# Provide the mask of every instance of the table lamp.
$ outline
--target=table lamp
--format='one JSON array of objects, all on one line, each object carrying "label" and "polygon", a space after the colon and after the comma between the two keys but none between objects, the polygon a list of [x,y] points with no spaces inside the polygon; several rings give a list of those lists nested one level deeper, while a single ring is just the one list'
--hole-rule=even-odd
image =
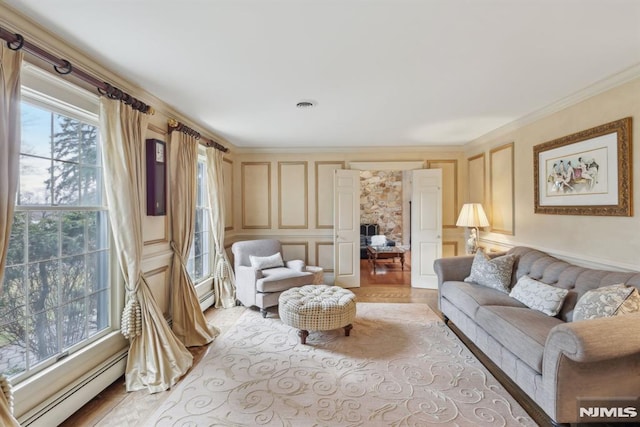
[{"label": "table lamp", "polygon": [[470,227],[471,229],[470,235],[466,245],[466,251],[468,254],[472,254],[476,252],[478,247],[478,242],[479,232],[478,227],[485,227],[490,225],[482,206],[480,203],[469,203],[463,205],[456,223],[457,226],[466,227]]}]

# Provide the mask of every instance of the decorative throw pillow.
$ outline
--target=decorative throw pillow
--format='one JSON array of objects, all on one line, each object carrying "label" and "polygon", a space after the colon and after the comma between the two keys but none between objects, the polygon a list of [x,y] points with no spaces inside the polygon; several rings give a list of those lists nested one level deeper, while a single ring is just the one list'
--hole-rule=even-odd
[{"label": "decorative throw pillow", "polygon": [[262,257],[250,255],[250,262],[252,267],[259,270],[277,267],[283,267],[284,263],[280,252],[269,256]]},{"label": "decorative throw pillow", "polygon": [[495,289],[505,293],[509,292],[513,267],[515,260],[515,255],[504,255],[491,259],[487,257],[482,249],[478,249],[475,255],[472,265],[470,275],[463,281],[477,284]]},{"label": "decorative throw pillow", "polygon": [[631,313],[640,311],[640,294],[637,288],[620,284],[616,284],[591,290],[585,293],[578,301],[573,313],[573,321],[585,320]]},{"label": "decorative throw pillow", "polygon": [[509,295],[531,308],[542,312],[550,316],[555,316],[559,313],[565,298],[569,291],[565,289],[560,288],[537,281],[527,276],[522,276],[514,286]]}]

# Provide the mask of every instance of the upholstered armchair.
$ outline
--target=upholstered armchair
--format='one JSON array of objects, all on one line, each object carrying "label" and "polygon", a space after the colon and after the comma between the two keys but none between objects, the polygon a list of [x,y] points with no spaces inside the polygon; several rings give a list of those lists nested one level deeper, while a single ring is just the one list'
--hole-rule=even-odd
[{"label": "upholstered armchair", "polygon": [[232,246],[232,252],[234,256],[234,262],[236,282],[236,297],[245,307],[257,306],[265,318],[267,314],[267,308],[277,306],[279,296],[284,290],[313,283],[313,274],[305,270],[305,261],[299,260],[283,261],[282,256],[282,250],[281,243],[274,239],[263,239],[235,242]]}]

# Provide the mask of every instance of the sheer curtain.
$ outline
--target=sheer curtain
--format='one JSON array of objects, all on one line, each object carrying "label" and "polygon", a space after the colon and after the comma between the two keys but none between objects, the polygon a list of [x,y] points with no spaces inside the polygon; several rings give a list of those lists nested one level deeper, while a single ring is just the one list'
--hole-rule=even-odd
[{"label": "sheer curtain", "polygon": [[[19,51],[10,50],[3,42],[0,46],[0,284],[2,283],[7,252],[11,231],[19,175],[20,123],[20,70],[23,54]],[[0,426],[20,426],[12,414],[12,396],[9,384],[2,372],[0,376]]]},{"label": "sheer curtain", "polygon": [[213,148],[208,148],[207,154],[208,196],[211,209],[211,229],[213,233],[215,248],[214,279],[215,293],[215,308],[220,307],[227,308],[235,305],[235,277],[224,247],[225,225],[225,213],[224,196],[225,192],[223,174],[223,152]]},{"label": "sheer curtain", "polygon": [[174,253],[171,278],[172,310],[173,330],[176,335],[187,347],[205,345],[211,342],[219,333],[217,329],[207,323],[201,309],[195,289],[188,272],[186,264],[192,244],[194,235],[197,188],[198,143],[195,137],[176,131],[171,134],[170,145],[170,163],[172,240],[171,245]]},{"label": "sheer curtain", "polygon": [[118,101],[102,97],[100,119],[105,185],[111,225],[119,262],[125,282],[126,294],[126,303],[122,318],[121,332],[130,342],[126,371],[126,390],[133,391],[146,388],[152,393],[163,391],[173,386],[192,365],[193,359],[192,355],[171,331],[160,309],[155,301],[141,269],[141,264],[143,245],[141,204],[145,194],[143,185],[145,169],[144,148],[144,136],[147,128],[148,116]]}]

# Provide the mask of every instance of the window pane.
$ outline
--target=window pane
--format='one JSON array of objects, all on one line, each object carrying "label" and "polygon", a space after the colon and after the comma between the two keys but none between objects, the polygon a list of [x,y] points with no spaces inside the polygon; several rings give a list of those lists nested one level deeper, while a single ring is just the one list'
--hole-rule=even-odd
[{"label": "window pane", "polygon": [[81,162],[86,165],[100,165],[101,160],[98,143],[98,127],[84,123],[81,126],[81,141],[80,145],[81,155]]},{"label": "window pane", "polygon": [[26,370],[26,354],[27,356],[25,341],[26,333],[25,318],[19,318],[16,320],[6,324],[0,325],[0,372],[2,372],[8,377],[18,374]]},{"label": "window pane", "polygon": [[32,205],[51,204],[51,199],[50,185],[51,183],[51,160],[36,158],[30,156],[20,155],[20,180],[18,203],[20,205]]},{"label": "window pane", "polygon": [[76,257],[63,258],[61,261],[62,274],[60,287],[62,300],[59,302],[64,303],[76,299],[84,297],[86,294],[86,280],[85,259],[85,255],[75,256]]},{"label": "window pane", "polygon": [[35,155],[47,158],[51,158],[51,127],[52,115],[50,112],[23,102],[21,105],[21,116],[22,126],[21,131],[22,135],[21,146],[21,152]]},{"label": "window pane", "polygon": [[89,253],[87,256],[87,293],[91,293],[108,288],[108,251],[101,251],[99,252]]},{"label": "window pane", "polygon": [[26,222],[27,214],[22,212],[16,212],[14,216],[10,239],[7,254],[6,265],[21,264],[26,262],[25,257],[25,248]]},{"label": "window pane", "polygon": [[58,114],[54,114],[54,127],[53,150],[53,158],[61,160],[66,160],[71,162],[78,163],[80,158],[80,145],[79,141],[80,137],[80,130],[81,122],[75,119],[63,116]]},{"label": "window pane", "polygon": [[36,363],[44,360],[59,352],[59,348],[57,338],[57,331],[58,317],[57,310],[49,310],[36,314],[32,316],[28,334],[29,338],[29,349],[32,354],[30,355]]},{"label": "window pane", "polygon": [[[0,295],[0,323],[15,319],[24,314],[26,306],[26,295],[25,266],[14,266],[12,267],[6,267],[4,274],[4,280]],[[0,342],[2,338],[0,335]]]},{"label": "window pane", "polygon": [[87,238],[88,242],[88,250],[91,251],[105,249],[109,247],[108,234],[108,221],[107,212],[87,212],[87,224],[88,234]]},{"label": "window pane", "polygon": [[67,304],[62,306],[60,310],[61,314],[61,324],[63,328],[63,348],[66,349],[78,343],[87,337],[87,318],[86,313],[85,300],[83,297],[82,299],[73,301]]},{"label": "window pane", "polygon": [[29,309],[31,313],[38,313],[51,308],[58,306],[58,288],[59,284],[58,261],[55,261],[49,261],[30,264],[28,269],[29,275],[28,279]]},{"label": "window pane", "polygon": [[62,214],[61,226],[62,230],[62,256],[74,255],[84,253],[85,249],[85,212],[66,212]]},{"label": "window pane", "polygon": [[79,179],[79,166],[73,163],[54,161],[54,200],[56,205],[79,205]]},{"label": "window pane", "polygon": [[196,209],[195,216],[195,230],[194,230],[196,234],[201,233],[203,229],[203,210],[201,209]]},{"label": "window pane", "polygon": [[28,258],[30,262],[49,259],[57,257],[59,253],[59,212],[37,211],[29,212],[29,222],[28,229],[29,237]]},{"label": "window pane", "polygon": [[102,202],[101,191],[102,187],[101,182],[101,175],[102,171],[100,168],[92,167],[80,167],[80,178],[81,206],[100,206]]},{"label": "window pane", "polygon": [[89,336],[92,336],[106,328],[109,323],[109,291],[103,291],[89,296],[88,301],[89,305],[88,316],[88,324]]}]

